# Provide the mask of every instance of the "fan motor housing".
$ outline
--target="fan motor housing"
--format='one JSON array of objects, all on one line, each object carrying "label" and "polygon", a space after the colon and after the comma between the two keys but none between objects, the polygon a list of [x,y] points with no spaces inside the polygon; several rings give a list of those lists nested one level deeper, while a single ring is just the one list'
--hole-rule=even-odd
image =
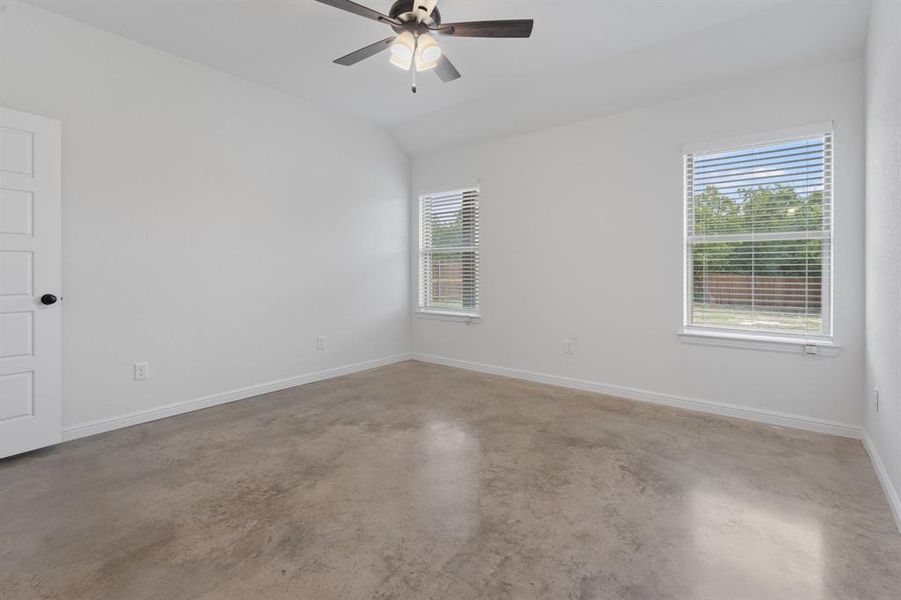
[{"label": "fan motor housing", "polygon": [[395,31],[400,32],[407,30],[428,30],[425,26],[427,24],[432,27],[439,25],[441,21],[440,13],[437,7],[434,8],[429,19],[423,24],[418,24],[414,10],[414,0],[397,0],[392,5],[389,11],[388,16],[401,22],[405,25],[401,27],[394,26]]}]

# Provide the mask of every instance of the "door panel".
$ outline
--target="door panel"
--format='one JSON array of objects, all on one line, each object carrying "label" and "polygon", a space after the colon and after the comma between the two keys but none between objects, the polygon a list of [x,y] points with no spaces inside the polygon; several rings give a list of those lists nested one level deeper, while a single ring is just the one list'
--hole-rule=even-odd
[{"label": "door panel", "polygon": [[56,120],[0,108],[0,458],[59,442],[61,426],[60,369],[61,308],[59,303],[44,306],[39,299],[46,292],[61,297],[60,254],[60,124]]}]

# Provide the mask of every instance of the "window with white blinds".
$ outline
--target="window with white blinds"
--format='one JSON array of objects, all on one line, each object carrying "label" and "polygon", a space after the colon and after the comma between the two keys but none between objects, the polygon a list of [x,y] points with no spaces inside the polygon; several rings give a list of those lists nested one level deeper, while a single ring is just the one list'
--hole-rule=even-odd
[{"label": "window with white blinds", "polygon": [[832,133],[824,130],[821,134],[722,151],[685,154],[686,202],[686,329],[729,330],[805,338],[827,338],[831,336],[832,155]]},{"label": "window with white blinds", "polygon": [[477,314],[479,305],[479,190],[475,188],[423,196],[420,200],[420,250],[419,309],[425,311],[459,313],[471,315]]}]

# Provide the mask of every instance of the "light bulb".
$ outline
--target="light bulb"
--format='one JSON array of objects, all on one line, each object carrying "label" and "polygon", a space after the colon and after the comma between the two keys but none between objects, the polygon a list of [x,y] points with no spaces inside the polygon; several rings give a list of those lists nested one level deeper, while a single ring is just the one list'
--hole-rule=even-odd
[{"label": "light bulb", "polygon": [[411,32],[403,32],[395,39],[391,47],[391,62],[397,66],[401,66],[405,63],[408,69],[413,58],[416,42]]},{"label": "light bulb", "polygon": [[421,34],[418,39],[416,51],[416,68],[420,71],[427,70],[435,67],[442,54],[441,50],[434,38],[428,34]]},{"label": "light bulb", "polygon": [[440,58],[442,53],[441,49],[433,37],[428,34],[421,34],[418,39],[417,52],[422,62],[427,63],[437,62]]}]

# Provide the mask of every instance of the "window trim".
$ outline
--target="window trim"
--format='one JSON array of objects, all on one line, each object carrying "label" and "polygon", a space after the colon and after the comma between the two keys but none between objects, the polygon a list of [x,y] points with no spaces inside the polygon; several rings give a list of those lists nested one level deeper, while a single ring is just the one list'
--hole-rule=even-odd
[{"label": "window trim", "polygon": [[[468,324],[477,324],[481,322],[481,285],[480,268],[478,272],[476,286],[478,290],[477,299],[477,309],[473,311],[468,310],[425,306],[421,303],[426,293],[423,289],[424,282],[422,277],[423,269],[424,244],[423,235],[423,200],[429,196],[460,195],[475,191],[477,195],[478,221],[479,226],[481,219],[481,204],[482,196],[480,184],[448,190],[436,190],[421,192],[418,197],[417,206],[418,248],[417,265],[416,263],[417,299],[414,314],[417,318],[422,318],[447,321],[459,321]],[[478,245],[474,246],[479,263],[481,260],[481,240]]]},{"label": "window trim", "polygon": [[821,135],[834,130],[834,121],[825,121],[797,127],[775,130],[765,132],[686,144],[683,147],[683,154],[690,154],[709,153],[740,149],[748,146],[765,145]]},{"label": "window trim", "polygon": [[[713,346],[746,348],[795,353],[800,349],[801,353],[811,355],[836,356],[843,347],[835,342],[834,316],[835,266],[834,256],[835,240],[835,146],[834,121],[826,121],[796,127],[683,145],[682,251],[683,255],[682,326],[677,334],[683,343]],[[830,202],[832,215],[828,235],[824,238],[829,240],[829,263],[828,288],[822,297],[827,308],[828,334],[820,335],[794,334],[783,331],[766,331],[734,329],[711,326],[696,325],[691,322],[692,308],[689,298],[692,287],[692,269],[689,263],[689,228],[687,207],[689,191],[687,163],[689,155],[722,152],[819,136],[830,134],[832,143],[831,172],[832,177]]]},{"label": "window trim", "polygon": [[761,335],[750,332],[720,329],[714,330],[709,328],[704,330],[694,329],[684,329],[676,333],[683,344],[757,350],[813,356],[836,357],[844,347],[831,340],[816,338],[787,337],[780,335]]},{"label": "window trim", "polygon": [[453,311],[448,311],[436,309],[430,309],[416,308],[415,313],[416,317],[421,318],[446,321],[457,321],[469,324],[477,324],[481,322],[481,315],[478,313],[473,313]]}]

